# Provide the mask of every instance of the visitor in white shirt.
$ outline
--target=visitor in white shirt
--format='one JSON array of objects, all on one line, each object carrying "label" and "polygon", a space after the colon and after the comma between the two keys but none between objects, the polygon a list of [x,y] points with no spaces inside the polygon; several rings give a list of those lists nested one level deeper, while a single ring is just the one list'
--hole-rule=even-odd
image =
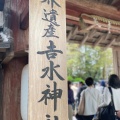
[{"label": "visitor in white shirt", "polygon": [[[98,107],[101,101],[100,93],[96,88],[95,90],[93,83],[94,85],[94,81],[93,78],[89,77],[85,80],[85,82],[87,86],[87,88],[86,89],[82,91],[81,95],[80,100],[84,97],[83,96],[85,97],[85,102],[84,111],[83,115],[78,118],[78,120],[84,119],[87,120],[92,120],[94,116],[97,112]],[[78,110],[79,112],[79,108],[78,106]]]},{"label": "visitor in white shirt", "polygon": [[[108,82],[109,87],[111,87],[113,95],[113,99],[116,112],[117,111],[119,111],[120,109],[120,95],[119,97],[120,93],[120,81],[117,75],[113,74],[111,75],[110,76]],[[108,88],[106,87],[104,90],[103,97],[103,101],[99,106],[99,108],[105,106],[109,105],[111,101],[111,93],[110,93]]]}]

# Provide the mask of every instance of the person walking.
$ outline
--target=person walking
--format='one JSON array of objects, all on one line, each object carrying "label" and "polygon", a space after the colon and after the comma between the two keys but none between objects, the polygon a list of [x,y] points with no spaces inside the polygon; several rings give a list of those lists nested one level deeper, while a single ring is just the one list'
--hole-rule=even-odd
[{"label": "person walking", "polygon": [[71,83],[72,82],[68,81],[68,114],[69,120],[72,120],[73,114],[74,112],[73,111],[74,97],[73,90],[71,88]]},{"label": "person walking", "polygon": [[80,99],[80,98],[82,91],[86,89],[88,87],[84,84],[86,83],[80,82],[79,81],[79,86],[77,94],[77,102],[79,105]]},{"label": "person walking", "polygon": [[[99,106],[98,111],[101,107],[108,106],[110,104],[111,100],[111,94],[108,87],[110,87],[112,91],[113,97],[114,106],[116,111],[120,111],[120,95],[119,97],[120,91],[120,82],[119,77],[115,74],[113,74],[109,76],[108,85],[109,86],[104,89],[103,97],[103,101]],[[120,118],[117,119],[120,120]],[[119,115],[119,112],[118,113]]]},{"label": "person walking", "polygon": [[[87,86],[87,87],[86,89],[82,91],[80,99],[80,103],[78,108],[78,115],[76,116],[77,120],[92,120],[97,111],[99,105],[101,100],[100,96],[100,92],[96,89],[94,87],[94,82],[93,78],[89,77],[85,80],[85,82]],[[81,102],[83,99],[84,97],[84,110],[82,115],[79,114],[80,113],[79,111],[81,111],[81,105],[80,107],[81,103]]]}]

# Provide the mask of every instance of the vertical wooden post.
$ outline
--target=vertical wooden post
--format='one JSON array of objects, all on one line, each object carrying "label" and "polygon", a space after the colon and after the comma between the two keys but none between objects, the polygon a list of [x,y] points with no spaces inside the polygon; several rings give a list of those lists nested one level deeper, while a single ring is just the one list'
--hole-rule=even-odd
[{"label": "vertical wooden post", "polygon": [[120,48],[115,48],[115,47],[111,50],[113,50],[113,59],[114,73],[117,74],[120,78]]},{"label": "vertical wooden post", "polygon": [[67,83],[66,74],[67,76],[66,69],[66,18],[65,1],[63,0],[30,0],[29,3],[29,35],[29,94],[28,115],[28,120],[68,120],[68,114],[67,116],[68,111],[67,100]]}]

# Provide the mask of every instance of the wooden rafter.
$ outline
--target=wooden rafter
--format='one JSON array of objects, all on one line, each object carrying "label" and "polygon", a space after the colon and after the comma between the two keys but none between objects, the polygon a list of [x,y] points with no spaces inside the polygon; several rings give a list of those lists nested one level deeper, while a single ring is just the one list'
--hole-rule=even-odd
[{"label": "wooden rafter", "polygon": [[[83,17],[83,19],[86,24],[90,24],[91,28],[93,24],[93,28],[97,29],[98,30],[108,31],[109,29],[108,29],[108,24],[102,22],[98,22],[99,26],[95,24],[95,22],[93,21],[93,19],[88,19],[89,18]],[[67,15],[67,20],[70,20],[69,22],[73,24],[78,25],[79,26],[80,24],[79,24],[79,17],[74,17],[74,16]],[[120,34],[120,26],[116,26],[116,25],[111,25],[110,32],[112,32],[112,33],[117,33]],[[84,31],[87,29],[85,28],[85,30],[83,30]],[[81,32],[82,32],[82,29]],[[71,19],[71,20],[70,19]]]},{"label": "wooden rafter", "polygon": [[66,18],[71,20],[79,22],[80,18],[78,17],[73,16],[69,15],[66,15]]},{"label": "wooden rafter", "polygon": [[[80,44],[80,48],[81,46],[82,41],[76,40],[74,41],[69,41],[72,43],[76,43]],[[93,42],[86,41],[85,44],[88,45],[92,46],[93,44]],[[100,43],[99,46],[105,48],[105,44]],[[113,46],[112,45],[112,47],[113,47]]]},{"label": "wooden rafter", "polygon": [[[70,43],[73,43],[80,44],[80,47],[82,42],[83,41],[76,40],[74,41],[70,41]],[[114,48],[120,50],[120,49],[119,45],[113,45],[114,41],[111,46],[110,47],[110,48]],[[103,48],[103,49],[104,51],[106,46],[108,46],[102,43],[101,43],[97,45]],[[85,44],[88,45],[93,46],[93,42],[88,41],[87,40]],[[115,40],[115,42],[116,42],[116,41]]]},{"label": "wooden rafter", "polygon": [[94,29],[92,30],[91,31],[89,37],[89,39],[93,38],[94,34],[95,36],[96,30]]},{"label": "wooden rafter", "polygon": [[100,37],[93,45],[94,48],[96,46],[103,40],[104,36],[100,36]]},{"label": "wooden rafter", "polygon": [[95,30],[93,30],[89,31],[86,35],[85,33],[85,36],[80,45],[80,46],[84,45],[84,44],[87,40],[88,38],[92,38],[94,36]]},{"label": "wooden rafter", "polygon": [[78,32],[78,26],[76,26],[73,32],[72,38],[75,39],[75,36]]},{"label": "wooden rafter", "polygon": [[111,40],[109,44],[107,45],[106,46],[104,50],[105,50],[112,46],[112,45],[116,40],[116,38],[112,39],[114,40]]},{"label": "wooden rafter", "polygon": [[116,40],[116,42],[120,42],[120,34]]},{"label": "wooden rafter", "polygon": [[[96,24],[94,20],[91,18],[87,16],[83,15],[82,18],[84,22],[84,23],[93,25]],[[108,24],[104,23],[105,22],[98,21],[97,25],[98,24],[99,25],[95,27],[98,28],[102,30],[102,29],[106,29],[108,32],[109,28],[108,30]],[[111,25],[110,30],[110,31],[114,31],[118,33],[120,33],[120,26],[118,25]]]},{"label": "wooden rafter", "polygon": [[[109,31],[108,28],[104,27],[101,27],[95,26],[95,29],[102,31]],[[110,29],[110,33],[115,33],[120,34],[120,31],[112,29]]]},{"label": "wooden rafter", "polygon": [[69,41],[72,36],[74,37],[77,33],[78,31],[78,27],[77,26],[73,28],[69,33],[67,37],[67,41]]},{"label": "wooden rafter", "polygon": [[81,47],[87,40],[89,36],[89,34],[86,34],[84,38],[80,44]]},{"label": "wooden rafter", "polygon": [[107,33],[104,39],[104,42],[107,40],[110,35],[110,33]]},{"label": "wooden rafter", "polygon": [[87,32],[92,29],[96,27],[96,25],[91,25],[87,27],[86,28],[79,31],[79,32],[83,33]]},{"label": "wooden rafter", "polygon": [[93,47],[98,46],[96,45],[100,45],[98,44],[104,40],[105,42],[108,38],[110,34],[109,33],[105,35],[102,35],[93,45]]}]

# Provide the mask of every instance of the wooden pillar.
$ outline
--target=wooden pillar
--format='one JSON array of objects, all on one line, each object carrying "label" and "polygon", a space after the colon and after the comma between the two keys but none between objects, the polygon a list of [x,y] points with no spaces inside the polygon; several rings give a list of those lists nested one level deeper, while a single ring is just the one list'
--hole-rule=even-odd
[{"label": "wooden pillar", "polygon": [[4,77],[3,94],[3,119],[0,118],[0,120],[22,120],[20,112],[20,93],[21,89],[20,91],[21,85],[21,76],[23,67],[27,64],[27,57],[18,57],[20,58],[15,58],[13,59],[7,64],[3,66],[4,72]]},{"label": "wooden pillar", "polygon": [[3,120],[3,71],[1,63],[0,66],[0,119]]},{"label": "wooden pillar", "polygon": [[66,67],[66,24],[65,1],[63,0],[30,0],[29,7],[29,93],[28,116],[28,120],[68,120],[67,92]]},{"label": "wooden pillar", "polygon": [[113,59],[114,73],[117,74],[120,78],[120,48],[113,48]]}]

